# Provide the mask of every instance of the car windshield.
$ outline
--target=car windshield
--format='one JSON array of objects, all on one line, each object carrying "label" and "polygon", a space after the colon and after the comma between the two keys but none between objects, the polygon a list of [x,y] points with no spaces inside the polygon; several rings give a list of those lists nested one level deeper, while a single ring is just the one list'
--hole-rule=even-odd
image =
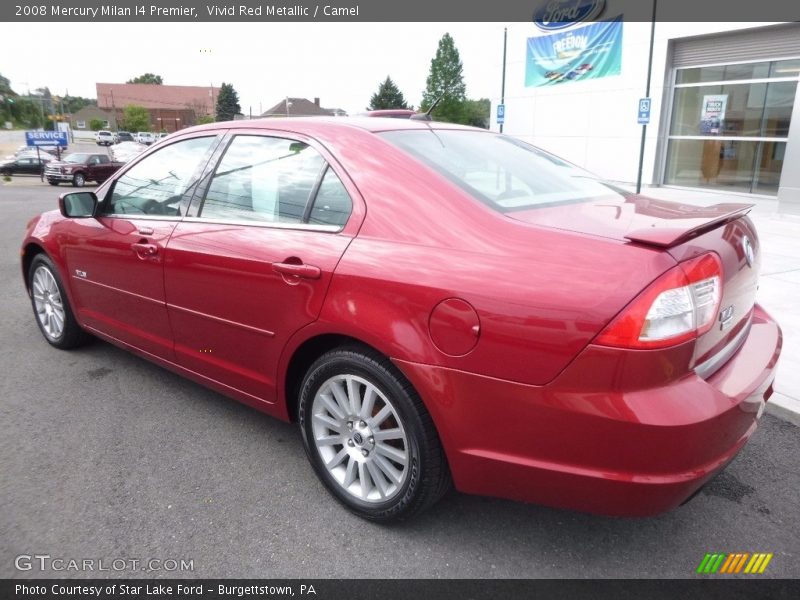
[{"label": "car windshield", "polygon": [[68,163],[73,163],[80,164],[85,163],[88,159],[90,155],[83,153],[74,153],[66,156],[63,160]]},{"label": "car windshield", "polygon": [[600,198],[617,196],[621,191],[586,171],[517,139],[487,132],[450,130],[407,130],[383,132],[381,136],[435,170],[485,204],[500,212],[507,212],[566,203],[593,200]]}]

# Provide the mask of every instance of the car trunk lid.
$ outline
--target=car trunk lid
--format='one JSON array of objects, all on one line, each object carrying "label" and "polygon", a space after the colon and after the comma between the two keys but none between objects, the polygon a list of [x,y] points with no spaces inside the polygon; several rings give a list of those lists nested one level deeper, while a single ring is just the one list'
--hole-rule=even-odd
[{"label": "car trunk lid", "polygon": [[708,377],[733,354],[746,335],[755,302],[760,261],[760,246],[753,224],[746,215],[753,205],[730,203],[702,206],[658,200],[632,195],[618,195],[587,202],[562,204],[506,213],[510,218],[543,226],[614,239],[621,242],[663,250],[679,263],[707,252],[716,252],[723,266],[721,300],[713,326],[696,340],[693,365],[702,376]]}]

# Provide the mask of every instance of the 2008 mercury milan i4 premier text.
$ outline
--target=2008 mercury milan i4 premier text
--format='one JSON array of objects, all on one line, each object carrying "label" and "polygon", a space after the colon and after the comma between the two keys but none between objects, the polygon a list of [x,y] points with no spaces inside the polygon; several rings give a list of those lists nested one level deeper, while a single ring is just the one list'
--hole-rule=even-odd
[{"label": "2008 mercury milan i4 premier text", "polygon": [[570,164],[514,138],[465,127],[413,120],[319,118],[220,123],[181,130],[123,167],[95,191],[62,194],[57,210],[31,220],[22,246],[22,269],[37,323],[47,341],[57,348],[73,348],[93,334],[283,420],[297,420],[311,465],[333,495],[355,513],[375,521],[405,518],[434,503],[453,483],[458,490],[607,514],[648,516],[680,505],[733,458],[752,434],[771,392],[782,339],[779,327],[755,301],[761,248],[745,205],[687,206],[630,195]]}]

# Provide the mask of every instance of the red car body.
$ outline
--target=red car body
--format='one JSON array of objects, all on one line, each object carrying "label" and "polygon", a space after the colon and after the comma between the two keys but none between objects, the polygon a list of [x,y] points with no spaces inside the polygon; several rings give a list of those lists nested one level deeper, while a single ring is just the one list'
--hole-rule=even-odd
[{"label": "red car body", "polygon": [[419,114],[415,111],[410,109],[379,109],[366,112],[363,116],[374,117],[391,118],[406,119],[410,118],[416,114]]},{"label": "red car body", "polygon": [[[299,381],[311,360],[343,340],[358,340],[390,358],[421,396],[440,437],[457,490],[613,515],[652,515],[681,504],[734,457],[754,431],[772,385],[781,345],[781,329],[754,300],[760,249],[754,227],[740,204],[698,208],[621,194],[613,201],[548,206],[505,214],[487,208],[449,180],[382,137],[385,130],[467,130],[452,125],[370,119],[273,119],[201,126],[171,136],[170,143],[211,132],[286,136],[314,147],[338,174],[353,202],[352,213],[340,232],[202,222],[189,207],[184,218],[65,218],[55,210],[31,221],[23,245],[23,271],[37,252],[46,252],[58,269],[80,325],[96,335],[279,419],[293,420]],[[704,334],[664,348],[620,348],[597,342],[603,333],[654,282],[681,264],[711,251],[722,266],[722,307],[737,306],[728,328],[715,324]],[[164,146],[166,141],[129,163],[96,191],[100,199],[114,180]]]}]

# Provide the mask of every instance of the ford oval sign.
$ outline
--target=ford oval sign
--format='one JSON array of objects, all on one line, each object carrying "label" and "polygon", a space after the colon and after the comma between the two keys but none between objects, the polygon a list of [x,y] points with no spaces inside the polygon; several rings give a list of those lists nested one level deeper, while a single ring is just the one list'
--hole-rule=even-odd
[{"label": "ford oval sign", "polygon": [[538,28],[547,31],[552,31],[566,28],[576,23],[593,19],[601,14],[605,7],[605,0],[546,0],[544,4],[533,14],[533,22]]}]

